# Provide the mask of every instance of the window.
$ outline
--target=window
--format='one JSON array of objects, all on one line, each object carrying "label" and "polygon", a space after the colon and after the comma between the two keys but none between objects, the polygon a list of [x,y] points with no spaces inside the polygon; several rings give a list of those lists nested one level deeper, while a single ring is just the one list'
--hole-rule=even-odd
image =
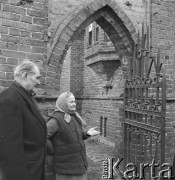
[{"label": "window", "polygon": [[100,117],[100,135],[101,135],[105,137],[107,136],[107,118],[105,117],[106,118]]},{"label": "window", "polygon": [[108,35],[106,34],[108,33],[104,33],[104,41],[106,42],[110,42],[111,41]]},{"label": "window", "polygon": [[100,117],[100,135],[102,135],[103,127],[102,128],[103,124],[103,117]]},{"label": "window", "polygon": [[104,137],[108,136],[107,135],[107,118],[105,116],[104,121]]},{"label": "window", "polygon": [[99,40],[99,26],[100,25],[96,24],[95,29],[95,42],[98,42]]},{"label": "window", "polygon": [[94,24],[91,23],[88,28],[88,45],[91,46],[92,44],[92,25]]}]

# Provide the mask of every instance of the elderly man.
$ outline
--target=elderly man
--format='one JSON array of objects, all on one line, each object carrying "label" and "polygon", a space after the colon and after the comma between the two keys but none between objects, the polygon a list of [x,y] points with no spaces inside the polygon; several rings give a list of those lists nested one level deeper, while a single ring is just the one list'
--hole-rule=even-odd
[{"label": "elderly man", "polygon": [[5,180],[45,180],[44,169],[45,154],[46,134],[46,124],[37,107],[34,99],[31,95],[35,87],[40,84],[39,78],[41,77],[39,69],[36,64],[30,61],[23,61],[15,68],[14,73],[15,82],[7,89],[0,94],[0,179]]}]

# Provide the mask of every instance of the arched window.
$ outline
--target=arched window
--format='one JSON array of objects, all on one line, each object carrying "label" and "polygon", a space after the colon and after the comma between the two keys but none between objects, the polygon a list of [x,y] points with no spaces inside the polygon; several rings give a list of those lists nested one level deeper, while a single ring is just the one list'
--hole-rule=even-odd
[{"label": "arched window", "polygon": [[104,32],[104,41],[106,42],[110,42],[111,41],[108,35],[106,35],[108,34]]},{"label": "arched window", "polygon": [[95,29],[95,42],[99,42],[99,26],[96,22]]},{"label": "arched window", "polygon": [[91,46],[92,44],[92,34],[93,24],[91,23],[88,28],[88,46]]}]

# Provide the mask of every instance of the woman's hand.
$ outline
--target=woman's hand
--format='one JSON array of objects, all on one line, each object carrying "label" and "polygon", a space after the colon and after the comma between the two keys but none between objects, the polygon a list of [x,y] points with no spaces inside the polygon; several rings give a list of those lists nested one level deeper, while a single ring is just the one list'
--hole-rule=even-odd
[{"label": "woman's hand", "polygon": [[95,130],[97,127],[92,127],[94,128],[90,128],[87,132],[88,135],[93,136],[100,134],[100,132]]}]

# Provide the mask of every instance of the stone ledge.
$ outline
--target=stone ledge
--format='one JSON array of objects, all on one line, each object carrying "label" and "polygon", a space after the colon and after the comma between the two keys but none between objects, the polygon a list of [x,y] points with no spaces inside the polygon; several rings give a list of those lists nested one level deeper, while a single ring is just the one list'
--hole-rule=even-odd
[{"label": "stone ledge", "polygon": [[88,65],[98,62],[99,60],[101,61],[106,60],[110,61],[111,60],[120,60],[119,57],[118,53],[115,53],[117,52],[113,50],[111,51],[97,50],[97,51],[90,55],[88,55],[85,57],[85,61],[86,65]]}]

